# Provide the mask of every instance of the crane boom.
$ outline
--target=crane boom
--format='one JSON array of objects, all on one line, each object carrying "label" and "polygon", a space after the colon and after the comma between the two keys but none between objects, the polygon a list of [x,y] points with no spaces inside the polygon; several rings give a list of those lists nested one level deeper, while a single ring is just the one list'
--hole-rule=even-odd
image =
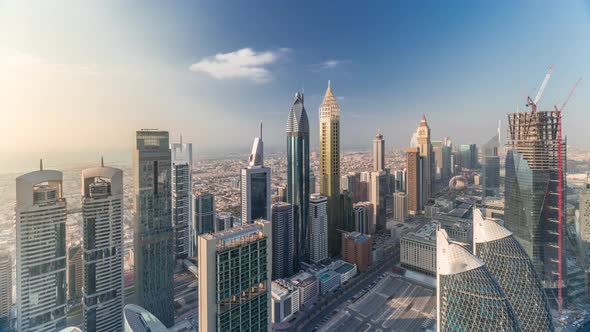
[{"label": "crane boom", "polygon": [[[563,103],[559,111],[560,112],[562,111],[569,101],[574,93],[578,85],[582,79],[583,78],[579,78],[575,83],[572,89]],[[557,111],[557,106],[555,106],[555,107]]]},{"label": "crane boom", "polygon": [[535,98],[532,103],[536,106],[543,93],[545,88],[552,73],[554,66],[555,65],[551,65],[546,75],[545,76],[543,81]]}]

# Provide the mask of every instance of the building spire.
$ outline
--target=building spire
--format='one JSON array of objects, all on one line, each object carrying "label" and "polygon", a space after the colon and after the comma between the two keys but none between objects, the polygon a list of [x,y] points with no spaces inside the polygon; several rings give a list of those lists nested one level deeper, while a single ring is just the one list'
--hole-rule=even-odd
[{"label": "building spire", "polygon": [[43,159],[40,159],[40,171],[43,171]]},{"label": "building spire", "polygon": [[260,139],[262,140],[263,123],[261,120],[260,125]]},{"label": "building spire", "polygon": [[104,167],[104,160],[102,155],[101,158],[101,167]]}]

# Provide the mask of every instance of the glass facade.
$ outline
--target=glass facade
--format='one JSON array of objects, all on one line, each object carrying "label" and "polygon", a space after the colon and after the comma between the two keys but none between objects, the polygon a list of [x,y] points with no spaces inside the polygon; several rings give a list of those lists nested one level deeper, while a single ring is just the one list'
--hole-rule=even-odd
[{"label": "glass facade", "polygon": [[309,127],[308,120],[304,104],[303,94],[296,94],[294,103],[289,114],[287,129],[287,202],[292,205],[293,226],[294,236],[294,269],[299,271],[299,265],[300,261],[309,261],[310,250],[309,197],[313,190],[310,190],[310,172],[309,149]]},{"label": "glass facade", "polygon": [[261,219],[268,220],[269,214],[268,208],[269,204],[267,200],[268,196],[267,187],[267,173],[251,173],[250,177],[251,181],[251,190],[250,194],[251,200],[251,219],[254,220]]},{"label": "glass facade", "polygon": [[173,288],[174,252],[174,235],[172,225],[171,166],[171,153],[169,147],[168,132],[146,130],[137,132],[136,150],[134,154],[135,188],[134,256],[135,285],[137,304],[144,308],[158,318],[165,326],[170,327],[174,325]]},{"label": "glass facade", "polygon": [[440,295],[440,313],[439,332],[454,331],[486,332],[491,331],[521,331],[511,306],[499,285],[484,265],[474,269],[456,274],[440,275],[439,291]]},{"label": "glass facade", "polygon": [[224,250],[218,251],[216,255],[217,277],[216,285],[217,291],[216,303],[217,307],[217,331],[268,331],[268,289],[264,286],[268,283],[267,276],[267,237],[261,237],[257,240],[249,242]]},{"label": "glass facade", "polygon": [[[554,329],[548,303],[539,278],[529,258],[524,250],[512,236],[488,242],[476,243],[476,253],[486,264],[499,283],[513,307],[515,314],[520,323],[522,331],[553,331]],[[490,223],[494,221],[484,221]]]}]

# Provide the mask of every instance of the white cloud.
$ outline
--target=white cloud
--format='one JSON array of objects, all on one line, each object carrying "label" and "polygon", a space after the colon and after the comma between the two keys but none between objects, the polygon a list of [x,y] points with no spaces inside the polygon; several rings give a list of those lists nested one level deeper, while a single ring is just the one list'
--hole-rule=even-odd
[{"label": "white cloud", "polygon": [[265,83],[272,80],[272,73],[267,67],[276,62],[281,56],[290,51],[288,48],[282,48],[277,51],[271,51],[257,52],[250,48],[244,48],[233,52],[225,53],[219,53],[213,56],[204,58],[198,62],[191,65],[190,70],[194,72],[203,72],[219,80],[226,79],[242,78],[249,79],[258,83]]},{"label": "white cloud", "polygon": [[342,64],[342,62],[341,60],[331,59],[321,63],[320,66],[323,69],[328,69],[333,68],[341,64]]}]

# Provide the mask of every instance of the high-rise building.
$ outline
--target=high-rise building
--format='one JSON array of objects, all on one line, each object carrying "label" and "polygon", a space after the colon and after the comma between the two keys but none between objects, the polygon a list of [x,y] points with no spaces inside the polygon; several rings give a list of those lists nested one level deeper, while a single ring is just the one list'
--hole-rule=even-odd
[{"label": "high-rise building", "polygon": [[381,171],[385,169],[385,142],[382,135],[379,132],[375,137],[373,141],[373,171]]},{"label": "high-rise building", "polygon": [[78,299],[82,296],[83,280],[84,273],[83,254],[82,247],[78,241],[77,243],[72,245],[68,247],[67,262],[67,275],[68,299],[73,300]]},{"label": "high-rise building", "polygon": [[394,207],[394,220],[401,222],[405,221],[408,215],[408,196],[406,193],[400,192],[396,192],[394,195],[393,201]]},{"label": "high-rise building", "polygon": [[297,93],[289,114],[287,126],[287,202],[291,204],[293,211],[292,210],[294,241],[294,267],[298,271],[300,260],[309,260],[309,237],[310,233],[309,216],[309,197],[312,192],[310,186],[310,176],[309,125],[307,115],[304,106],[304,95]]},{"label": "high-rise building", "polygon": [[395,171],[395,191],[398,192],[406,192],[406,171],[405,169],[403,170],[399,170]]},{"label": "high-rise building", "polygon": [[120,169],[102,166],[100,167],[82,170],[82,203],[83,237],[82,246],[84,255],[84,278],[83,299],[84,327],[85,332],[119,331],[123,330],[123,310],[124,304],[123,279],[123,173]]},{"label": "high-rise building", "polygon": [[174,235],[172,226],[171,163],[171,154],[169,146],[169,135],[167,131],[147,130],[142,130],[136,132],[136,143],[133,156],[134,166],[134,256],[135,292],[137,304],[149,311],[168,327],[174,326],[174,287],[173,273],[174,267]]},{"label": "high-rise building", "polygon": [[590,262],[590,181],[590,176],[587,177],[585,187],[581,191],[579,195],[579,199],[578,234],[578,240],[581,246],[583,258],[586,263]]},{"label": "high-rise building", "polygon": [[316,177],[313,171],[310,171],[310,178],[309,183],[310,183],[309,187],[310,189],[310,193],[314,193],[318,191],[316,183],[317,185]]},{"label": "high-rise building", "polygon": [[443,159],[443,142],[441,141],[432,141],[433,156],[434,160],[433,162],[434,164],[434,179],[438,181],[442,179]]},{"label": "high-rise building", "polygon": [[347,191],[353,194],[353,202],[356,203],[361,201],[361,189],[362,191],[361,185],[360,172],[351,172],[346,175],[341,176],[341,192]]},{"label": "high-rise building", "polygon": [[192,204],[191,194],[192,188],[192,143],[182,143],[182,136],[180,143],[174,143],[170,144],[172,167],[172,224],[174,228],[175,243],[174,245],[175,255],[177,259],[183,259],[189,256],[194,256],[193,248],[195,247],[194,243],[195,235],[191,220]]},{"label": "high-rise building", "polygon": [[387,193],[388,189],[387,182],[387,173],[382,170],[380,171],[376,171],[371,173],[370,191],[370,200],[373,205],[374,223],[371,227],[371,234],[385,229],[386,224],[387,202]]},{"label": "high-rise building", "polygon": [[509,231],[494,221],[484,219],[479,209],[475,209],[473,213],[473,252],[482,260],[499,283],[511,304],[516,317],[519,321],[521,330],[533,332],[538,331],[554,331],[549,305],[540,280],[530,259],[522,247]]},{"label": "high-rise building", "polygon": [[294,268],[294,229],[292,204],[280,202],[272,205],[272,280],[289,277],[293,274]]},{"label": "high-rise building", "polygon": [[249,158],[248,166],[241,169],[241,206],[242,214],[241,218],[243,223],[251,223],[257,219],[271,220],[271,169],[264,166],[263,146],[262,135],[262,123],[260,126],[260,137],[256,137],[253,144],[252,151]]},{"label": "high-rise building", "polygon": [[215,232],[221,231],[234,227],[234,219],[231,213],[229,212],[220,212],[216,214]]},{"label": "high-rise building", "polygon": [[443,181],[447,181],[451,178],[452,170],[452,146],[446,144],[442,146],[442,165],[441,176],[443,180]]},{"label": "high-rise building", "polygon": [[421,201],[422,206],[426,205],[427,200],[431,198],[434,190],[434,159],[431,141],[431,131],[424,114],[423,115],[419,126],[417,129],[417,137],[420,156],[422,159],[422,176],[423,181],[421,183],[422,190]]},{"label": "high-rise building", "polygon": [[412,215],[418,214],[422,211],[422,207],[420,199],[422,187],[420,181],[421,177],[420,170],[420,148],[407,148],[406,155],[406,192],[408,200],[408,213]]},{"label": "high-rise building", "polygon": [[316,263],[328,258],[328,227],[327,204],[327,198],[318,194],[312,194],[310,197],[310,217],[311,233],[310,238],[311,242],[310,259],[311,263]]},{"label": "high-rise building", "polygon": [[476,169],[478,166],[478,153],[476,144],[464,144],[460,146],[460,164],[461,168],[468,169]]},{"label": "high-rise building", "polygon": [[373,203],[366,201],[364,202],[359,202],[353,205],[354,221],[355,226],[354,231],[364,234],[369,234],[371,230],[372,225],[374,225]]},{"label": "high-rise building", "polygon": [[10,313],[12,306],[12,257],[8,251],[0,251],[0,330],[9,330],[8,327],[10,320]]},{"label": "high-rise building", "polygon": [[437,331],[520,331],[520,327],[511,305],[498,282],[493,276],[483,262],[473,255],[459,244],[452,242],[444,229],[440,229],[436,231],[437,263]]},{"label": "high-rise building", "polygon": [[328,86],[324,97],[319,109],[320,119],[320,193],[328,199],[328,240],[329,251],[331,255],[336,255],[340,253],[340,236],[337,229],[341,228],[342,221],[338,217],[338,198],[340,191],[340,108],[334,95],[331,88],[330,82],[328,82]]},{"label": "high-rise building", "polygon": [[199,331],[270,331],[270,306],[272,262],[271,247],[272,226],[269,221],[257,220],[252,223],[246,223],[228,230],[220,232],[200,235],[198,239],[199,262],[198,266],[199,278],[198,292],[199,306]]},{"label": "high-rise building", "polygon": [[346,232],[342,234],[342,259],[345,261],[356,265],[361,272],[366,270],[372,263],[372,239],[370,235],[364,234],[357,232]]},{"label": "high-rise building", "polygon": [[16,248],[17,310],[17,331],[55,331],[66,327],[66,308],[67,302],[66,293],[66,200],[63,195],[62,178],[62,173],[54,170],[43,170],[41,163],[41,169],[16,177]]},{"label": "high-rise building", "polygon": [[566,289],[565,279],[567,275],[564,242],[566,222],[565,186],[566,178],[566,145],[561,136],[561,118],[560,113],[553,111],[515,112],[508,115],[508,138],[506,143],[507,151],[505,166],[505,227],[513,232],[514,237],[520,242],[531,259],[547,291],[550,301],[557,299],[558,305],[563,305],[561,299],[567,298],[564,293]]},{"label": "high-rise building", "polygon": [[195,191],[193,194],[193,222],[195,230],[197,237],[202,234],[215,232],[216,230],[215,226],[216,210],[215,203],[215,199],[214,195],[206,192]]},{"label": "high-rise building", "polygon": [[498,128],[498,132],[483,145],[481,171],[482,181],[481,179],[482,187],[482,194],[483,198],[490,196],[495,196],[499,195],[500,187],[500,159],[499,155],[500,141],[500,128]]}]

